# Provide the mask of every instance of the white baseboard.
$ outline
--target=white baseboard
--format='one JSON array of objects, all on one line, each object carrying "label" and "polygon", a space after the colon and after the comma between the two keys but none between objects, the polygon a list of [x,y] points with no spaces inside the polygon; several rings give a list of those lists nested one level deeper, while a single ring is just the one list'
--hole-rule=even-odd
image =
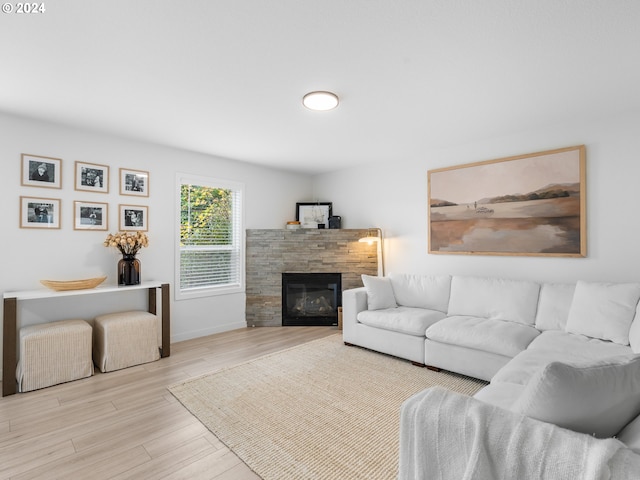
[{"label": "white baseboard", "polygon": [[205,329],[196,330],[182,333],[178,335],[171,335],[171,343],[174,343],[215,334],[237,329],[246,328],[247,326],[246,322],[242,321],[243,322],[237,322],[219,325],[218,325]]}]

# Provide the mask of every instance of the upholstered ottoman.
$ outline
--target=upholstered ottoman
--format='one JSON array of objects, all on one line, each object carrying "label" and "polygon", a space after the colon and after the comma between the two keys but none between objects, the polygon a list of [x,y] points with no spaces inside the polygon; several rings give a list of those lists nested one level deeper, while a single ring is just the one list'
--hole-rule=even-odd
[{"label": "upholstered ottoman", "polygon": [[124,312],[102,315],[95,318],[93,337],[93,361],[100,371],[107,372],[154,361],[160,358],[158,342],[158,321],[156,316],[150,313],[142,311],[126,311]]},{"label": "upholstered ottoman", "polygon": [[91,376],[93,372],[92,352],[92,328],[85,320],[67,320],[35,325],[21,328],[19,334],[20,353],[16,374],[19,392],[25,392],[79,379]]}]

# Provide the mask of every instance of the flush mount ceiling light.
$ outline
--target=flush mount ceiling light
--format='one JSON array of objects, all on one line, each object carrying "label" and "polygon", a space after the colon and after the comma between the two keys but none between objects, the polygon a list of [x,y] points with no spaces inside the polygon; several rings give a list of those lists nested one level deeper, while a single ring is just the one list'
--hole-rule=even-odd
[{"label": "flush mount ceiling light", "polygon": [[303,105],[307,108],[317,111],[325,111],[333,109],[337,107],[339,102],[338,96],[332,92],[324,91],[315,91],[306,94],[303,98]]}]

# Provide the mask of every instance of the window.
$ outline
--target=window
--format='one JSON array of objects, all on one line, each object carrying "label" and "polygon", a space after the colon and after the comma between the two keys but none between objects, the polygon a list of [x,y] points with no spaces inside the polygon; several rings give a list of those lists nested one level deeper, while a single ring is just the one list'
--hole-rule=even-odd
[{"label": "window", "polygon": [[176,271],[176,295],[177,299],[243,291],[244,286],[243,277],[244,266],[243,251],[243,185],[238,183],[178,174],[179,198],[179,248],[177,248]]}]

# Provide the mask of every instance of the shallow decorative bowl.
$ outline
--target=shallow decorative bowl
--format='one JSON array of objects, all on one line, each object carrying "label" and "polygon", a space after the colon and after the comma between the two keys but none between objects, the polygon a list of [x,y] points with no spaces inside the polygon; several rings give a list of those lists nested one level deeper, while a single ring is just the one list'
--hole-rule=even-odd
[{"label": "shallow decorative bowl", "polygon": [[89,289],[94,288],[103,282],[107,278],[107,276],[78,280],[67,281],[39,280],[43,285],[56,291],[80,290],[85,289]]}]

